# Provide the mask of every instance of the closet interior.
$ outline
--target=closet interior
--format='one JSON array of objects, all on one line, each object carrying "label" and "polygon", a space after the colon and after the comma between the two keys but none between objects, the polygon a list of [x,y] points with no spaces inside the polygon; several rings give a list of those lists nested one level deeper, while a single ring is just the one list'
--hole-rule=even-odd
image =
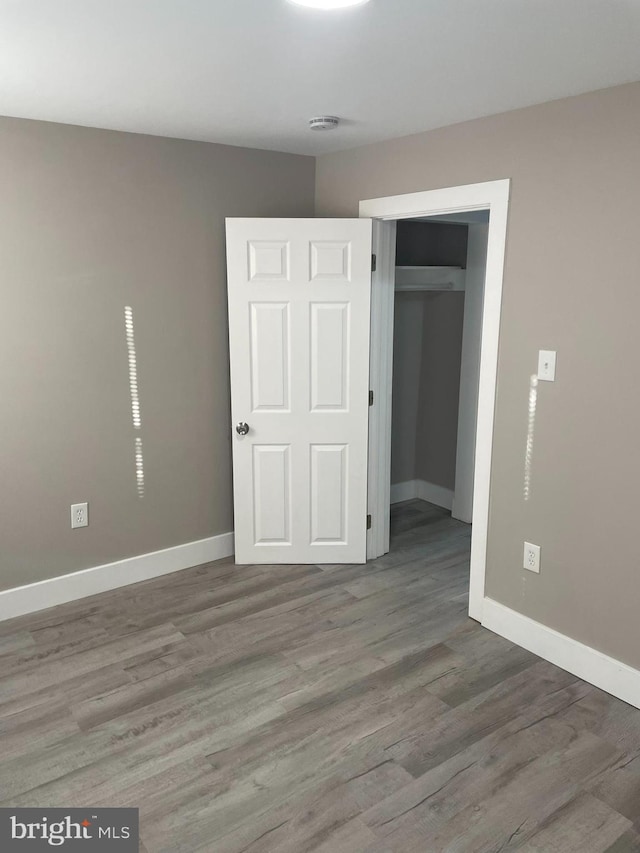
[{"label": "closet interior", "polygon": [[468,523],[472,521],[473,475],[483,296],[489,211],[478,211],[426,219],[399,220],[397,224],[394,328],[391,481],[391,504],[417,498],[447,509],[457,518]]}]

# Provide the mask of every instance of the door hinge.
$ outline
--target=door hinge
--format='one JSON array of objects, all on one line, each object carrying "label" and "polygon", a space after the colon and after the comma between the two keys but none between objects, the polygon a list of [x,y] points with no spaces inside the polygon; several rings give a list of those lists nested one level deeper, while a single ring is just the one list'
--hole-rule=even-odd
[{"label": "door hinge", "polygon": [[372,525],[372,518],[371,514],[368,514],[367,517],[367,530],[371,529]]},{"label": "door hinge", "polygon": [[373,390],[369,390],[369,406],[373,406],[374,400],[374,394]]},{"label": "door hinge", "polygon": [[372,254],[371,259],[371,270],[372,272],[376,271],[377,265],[377,256],[376,254]]}]

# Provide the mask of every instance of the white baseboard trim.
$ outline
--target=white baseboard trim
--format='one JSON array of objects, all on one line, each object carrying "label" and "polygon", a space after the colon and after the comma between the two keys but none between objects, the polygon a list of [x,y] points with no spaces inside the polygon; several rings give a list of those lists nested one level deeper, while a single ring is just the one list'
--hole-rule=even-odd
[{"label": "white baseboard trim", "polygon": [[234,552],[234,534],[230,532],[223,534],[79,571],[7,590],[0,591],[0,621],[23,615],[181,570],[231,556]]},{"label": "white baseboard trim", "polygon": [[422,500],[426,501],[451,511],[453,506],[454,492],[453,490],[422,480],[418,480],[418,492],[417,497]]},{"label": "white baseboard trim", "polygon": [[451,510],[453,506],[454,492],[453,490],[422,480],[417,479],[391,485],[391,504],[413,499],[418,498],[429,502],[446,509]]},{"label": "white baseboard trim", "polygon": [[482,624],[490,630],[620,699],[640,709],[640,671],[523,615],[489,598],[484,598]]},{"label": "white baseboard trim", "polygon": [[413,480],[394,484],[391,485],[390,496],[390,503],[393,504],[417,498],[417,480]]}]

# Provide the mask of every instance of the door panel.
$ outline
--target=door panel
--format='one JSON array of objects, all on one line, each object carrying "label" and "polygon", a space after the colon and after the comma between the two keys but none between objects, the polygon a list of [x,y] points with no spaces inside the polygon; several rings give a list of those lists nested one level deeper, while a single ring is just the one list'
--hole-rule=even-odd
[{"label": "door panel", "polygon": [[346,411],[348,403],[348,389],[349,351],[348,338],[350,323],[348,303],[311,303],[310,308],[311,327],[310,331],[311,369],[310,385],[311,389],[311,411]]},{"label": "door panel", "polygon": [[311,246],[311,280],[316,281],[320,280],[341,281],[346,282],[350,281],[351,242],[312,241]]},{"label": "door panel", "polygon": [[291,366],[290,361],[290,340],[289,305],[285,303],[263,303],[250,304],[251,380],[252,412],[261,411],[289,411]]},{"label": "door panel", "polygon": [[273,544],[291,544],[291,484],[290,447],[286,445],[253,445],[253,487],[254,509],[254,540],[256,544],[264,545]]},{"label": "door panel", "polygon": [[327,543],[346,544],[348,540],[346,511],[347,507],[348,457],[348,447],[344,445],[313,445],[311,449],[311,543]]},{"label": "door panel", "polygon": [[[366,517],[371,257],[371,219],[227,219],[227,245],[236,557],[238,563],[283,563],[364,562],[366,558]],[[239,436],[234,427],[239,423],[249,424],[248,434]]]},{"label": "door panel", "polygon": [[249,268],[248,277],[250,281],[289,281],[289,241],[248,241],[248,256]]}]

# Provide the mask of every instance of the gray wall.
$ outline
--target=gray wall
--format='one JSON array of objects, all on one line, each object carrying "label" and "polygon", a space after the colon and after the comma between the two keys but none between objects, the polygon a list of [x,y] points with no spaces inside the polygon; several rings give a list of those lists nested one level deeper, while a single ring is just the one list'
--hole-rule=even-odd
[{"label": "gray wall", "polygon": [[[640,580],[636,534],[640,506],[636,477],[640,467],[638,379],[638,341],[640,242],[637,235],[640,182],[640,82],[318,158],[316,208],[320,215],[355,216],[361,199],[510,177],[512,181],[501,326],[488,549],[487,588],[489,596],[547,625],[640,668]],[[529,377],[535,373],[539,348],[558,350],[557,382],[539,388],[530,500],[522,499]],[[542,545],[542,571],[538,577],[521,569],[524,539]]]},{"label": "gray wall", "polygon": [[[228,361],[224,240],[224,216],[304,216],[313,214],[314,164],[313,158],[13,119],[0,119],[0,285],[2,292],[0,319],[0,478],[3,496],[0,518],[0,588],[6,588],[229,531],[232,527]],[[138,363],[146,489],[143,500],[137,496],[123,313],[125,304],[133,307]],[[69,512],[71,502],[90,501],[90,528],[71,531]]]},{"label": "gray wall", "polygon": [[422,361],[422,341],[424,298],[421,293],[399,292],[395,294],[394,307],[393,376],[391,458],[391,483],[395,484],[417,479],[416,460],[416,445],[420,384]]},{"label": "gray wall", "polygon": [[397,222],[396,249],[396,264],[412,266],[421,265],[466,267],[467,243],[468,227],[463,224],[456,224],[407,220]]},{"label": "gray wall", "polygon": [[416,440],[416,478],[452,490],[455,485],[456,455],[464,304],[464,292],[455,292],[424,296],[423,301],[423,323],[421,365]]}]

